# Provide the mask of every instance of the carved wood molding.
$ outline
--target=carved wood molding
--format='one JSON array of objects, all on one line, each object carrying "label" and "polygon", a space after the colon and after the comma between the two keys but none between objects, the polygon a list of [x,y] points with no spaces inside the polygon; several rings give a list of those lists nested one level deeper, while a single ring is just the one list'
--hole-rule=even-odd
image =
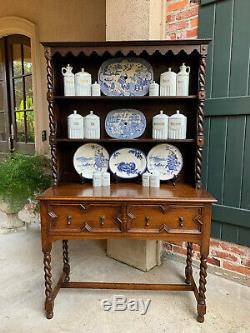
[{"label": "carved wood molding", "polygon": [[108,48],[104,46],[105,47],[87,46],[76,46],[78,47],[70,46],[69,48],[65,47],[56,46],[51,48],[51,52],[52,56],[56,55],[67,56],[78,56],[82,54],[86,56],[105,56],[109,57],[122,56],[140,56],[157,54],[164,55],[170,54],[177,55],[181,53],[184,53],[188,55],[192,54],[194,52],[200,53],[201,49],[200,45],[176,45],[170,44],[172,45],[150,46],[141,46],[135,45],[131,47],[129,46],[113,46]]},{"label": "carved wood molding", "polygon": [[53,220],[57,218],[57,216],[55,212],[54,211],[50,211],[49,213],[48,211],[48,216]]},{"label": "carved wood molding", "polygon": [[92,231],[92,227],[86,222],[84,222],[80,227],[80,231],[85,232],[85,231],[90,232]]},{"label": "carved wood molding", "polygon": [[87,212],[89,207],[89,204],[85,203],[84,204],[80,204],[79,207],[82,212]]},{"label": "carved wood molding", "polygon": [[162,224],[159,229],[159,233],[161,233],[165,232],[169,233],[170,229],[166,224]]},{"label": "carved wood molding", "polygon": [[159,207],[163,214],[164,214],[168,211],[171,206],[169,205],[160,205]]}]

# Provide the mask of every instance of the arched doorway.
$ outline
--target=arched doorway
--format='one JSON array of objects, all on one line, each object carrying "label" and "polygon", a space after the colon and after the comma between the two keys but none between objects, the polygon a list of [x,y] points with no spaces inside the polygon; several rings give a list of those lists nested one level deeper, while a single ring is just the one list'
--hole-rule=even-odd
[{"label": "arched doorway", "polygon": [[34,127],[34,111],[33,102],[32,79],[31,43],[29,38],[23,35],[10,35],[1,38],[0,41],[0,151],[19,151],[33,153],[35,148]]}]

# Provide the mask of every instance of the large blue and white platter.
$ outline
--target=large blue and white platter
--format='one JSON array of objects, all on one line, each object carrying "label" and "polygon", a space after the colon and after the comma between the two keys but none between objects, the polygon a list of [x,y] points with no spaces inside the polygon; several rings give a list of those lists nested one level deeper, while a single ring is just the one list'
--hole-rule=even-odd
[{"label": "large blue and white platter", "polygon": [[168,180],[173,178],[173,177],[178,175],[182,168],[183,164],[183,158],[181,153],[179,149],[173,145],[167,144],[160,144],[153,147],[149,152],[147,156],[147,168],[150,173],[158,173],[160,177],[160,180]]},{"label": "large blue and white platter", "polygon": [[134,109],[115,109],[117,110],[110,111],[106,117],[105,122],[105,129],[108,135],[113,138],[120,139],[132,139],[140,137],[144,133],[146,126],[146,119],[144,115],[141,111]]},{"label": "large blue and white platter", "polygon": [[74,167],[78,174],[85,178],[89,179],[93,179],[93,173],[97,171],[99,172],[103,172],[107,171],[108,167],[109,159],[109,155],[106,149],[100,145],[95,143],[88,143],[79,147],[76,151],[73,158],[73,163]]},{"label": "large blue and white platter", "polygon": [[150,84],[153,80],[153,69],[149,62],[141,58],[131,57],[119,57],[106,60],[101,66],[98,73],[98,82],[100,86],[102,93],[107,96],[144,96],[148,93]]},{"label": "large blue and white platter", "polygon": [[125,179],[129,179],[134,178],[142,174],[146,169],[147,163],[145,154],[140,150],[135,148],[123,148],[114,152],[111,156],[109,162],[109,167],[112,173],[121,178]]}]

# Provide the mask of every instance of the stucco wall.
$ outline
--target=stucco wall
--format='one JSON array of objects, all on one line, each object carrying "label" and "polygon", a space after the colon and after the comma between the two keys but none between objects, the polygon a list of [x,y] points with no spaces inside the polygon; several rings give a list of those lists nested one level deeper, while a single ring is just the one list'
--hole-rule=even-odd
[{"label": "stucco wall", "polygon": [[[32,44],[37,48],[36,52],[37,71],[35,88],[37,86],[36,103],[37,108],[36,113],[36,149],[41,152],[47,151],[48,143],[41,143],[41,132],[44,128],[48,128],[47,104],[46,99],[46,79],[45,62],[43,54],[43,48],[39,44],[40,41],[54,41],[105,40],[106,3],[105,0],[20,0],[5,0],[0,2],[0,19],[10,17],[22,18],[34,23],[36,34],[36,41]],[[6,20],[2,25],[2,30],[0,24],[0,37],[7,34],[20,33],[18,25],[15,20]]]},{"label": "stucco wall", "polygon": [[4,0],[0,2],[0,17],[9,16],[19,16],[31,21],[39,27],[39,31],[40,39],[48,41],[63,40],[105,40],[105,0],[39,0]]},{"label": "stucco wall", "polygon": [[164,15],[163,9],[165,6],[165,0],[106,0],[106,40],[139,40],[162,39],[164,35],[165,24],[163,19]]}]

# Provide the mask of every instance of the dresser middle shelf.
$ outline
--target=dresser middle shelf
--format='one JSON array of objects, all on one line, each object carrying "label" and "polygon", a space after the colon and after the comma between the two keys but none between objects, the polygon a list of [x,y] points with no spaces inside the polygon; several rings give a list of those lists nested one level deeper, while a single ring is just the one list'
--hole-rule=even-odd
[{"label": "dresser middle shelf", "polygon": [[91,100],[96,101],[107,100],[111,101],[126,100],[126,101],[131,100],[147,100],[145,101],[154,100],[170,100],[168,101],[175,100],[184,100],[195,99],[199,98],[195,95],[183,96],[103,96],[105,95],[99,96],[60,96],[56,95],[58,96],[54,96],[54,100],[60,101],[71,101],[76,100],[74,101],[87,100]]},{"label": "dresser middle shelf", "polygon": [[179,143],[177,142],[184,143],[194,143],[195,141],[195,139],[157,139],[147,138],[127,139],[115,139],[111,138],[91,139],[76,139],[60,138],[56,138],[55,141],[58,142],[100,142],[98,143],[105,142],[126,142],[130,143],[137,142],[144,143],[142,142],[156,143],[160,142],[165,143]]}]

